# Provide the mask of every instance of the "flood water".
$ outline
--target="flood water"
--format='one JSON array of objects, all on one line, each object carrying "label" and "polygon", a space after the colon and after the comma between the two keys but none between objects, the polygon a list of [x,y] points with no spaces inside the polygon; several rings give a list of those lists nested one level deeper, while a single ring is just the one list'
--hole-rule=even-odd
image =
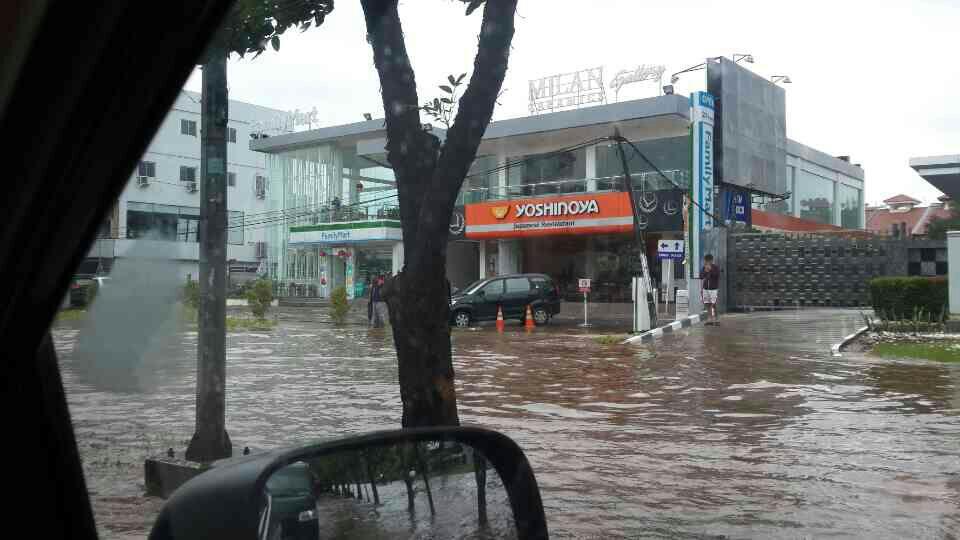
[{"label": "flood water", "polygon": [[[718,327],[695,327],[644,346],[598,345],[576,327],[553,327],[527,336],[518,326],[499,336],[492,328],[454,332],[455,364],[461,421],[504,431],[524,448],[538,477],[552,537],[772,537],[945,538],[960,534],[960,365],[883,360],[856,355],[830,356],[829,345],[854,330],[861,320],[857,312],[809,311],[731,316]],[[274,332],[229,334],[227,428],[238,447],[271,448],[400,425],[400,408],[395,360],[390,333],[357,325],[335,330],[316,311],[288,309]],[[131,364],[125,385],[107,381],[74,356],[80,324],[69,322],[53,329],[72,413],[101,530],[107,537],[144,536],[160,503],[141,497],[143,458],[174,446],[181,453],[193,431],[196,333],[182,332],[155,343]]]}]

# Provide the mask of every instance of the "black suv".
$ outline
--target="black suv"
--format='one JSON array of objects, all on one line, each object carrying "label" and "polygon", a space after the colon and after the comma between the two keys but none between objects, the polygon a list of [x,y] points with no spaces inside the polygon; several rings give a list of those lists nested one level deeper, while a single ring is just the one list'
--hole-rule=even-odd
[{"label": "black suv", "polygon": [[451,323],[458,327],[466,327],[476,321],[497,320],[498,306],[502,308],[504,319],[515,319],[524,320],[527,306],[530,306],[535,323],[539,325],[546,324],[552,317],[560,312],[561,300],[558,288],[549,276],[542,274],[513,274],[482,279],[475,282],[453,295],[450,302],[451,316]]}]

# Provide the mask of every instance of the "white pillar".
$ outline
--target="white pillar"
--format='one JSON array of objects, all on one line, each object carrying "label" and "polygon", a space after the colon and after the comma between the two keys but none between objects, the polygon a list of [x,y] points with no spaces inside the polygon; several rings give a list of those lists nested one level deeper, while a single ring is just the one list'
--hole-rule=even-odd
[{"label": "white pillar", "polygon": [[503,199],[507,197],[508,170],[504,166],[509,159],[503,150],[499,150],[497,154],[497,160],[500,168],[497,174],[497,185],[491,189],[490,198],[495,199]]},{"label": "white pillar", "polygon": [[951,318],[960,319],[960,230],[947,232],[948,282],[949,290],[948,297],[949,307],[951,314]]},{"label": "white pillar", "polygon": [[517,240],[498,240],[498,249],[499,253],[497,259],[497,263],[498,267],[497,271],[498,275],[511,274],[520,272],[520,242]]},{"label": "white pillar", "polygon": [[586,192],[595,192],[597,189],[597,176],[596,145],[586,147],[585,152],[585,158],[586,178],[588,179],[586,182]]},{"label": "white pillar", "polygon": [[840,180],[838,179],[833,182],[833,222],[832,224],[836,226],[841,226],[842,221],[842,217],[840,199]]},{"label": "white pillar", "polygon": [[354,279],[355,275],[356,259],[356,255],[355,246],[348,246],[346,249],[349,254],[344,260],[344,285],[346,289],[348,299],[353,299],[355,295]]},{"label": "white pillar", "polygon": [[674,261],[671,259],[663,259],[661,262],[661,288],[664,292],[665,303],[673,302],[674,272]]},{"label": "white pillar", "polygon": [[487,257],[486,249],[487,241],[482,239],[479,243],[478,255],[479,263],[479,280],[487,277],[486,271]]},{"label": "white pillar", "polygon": [[402,270],[404,263],[404,247],[402,242],[397,242],[393,245],[392,252],[392,264],[391,268],[392,274],[396,275],[398,273]]},{"label": "white pillar", "polygon": [[587,277],[595,280],[597,278],[596,273],[596,264],[595,244],[593,236],[588,236],[586,240],[586,255],[584,259],[585,271],[585,275],[582,277]]}]

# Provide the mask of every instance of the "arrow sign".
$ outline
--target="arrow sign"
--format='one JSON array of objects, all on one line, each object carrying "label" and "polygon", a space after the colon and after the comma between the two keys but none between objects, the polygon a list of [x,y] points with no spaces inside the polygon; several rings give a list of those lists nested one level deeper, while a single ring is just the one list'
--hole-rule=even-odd
[{"label": "arrow sign", "polygon": [[683,240],[661,240],[658,244],[658,259],[665,259],[682,260],[684,256],[684,244]]}]

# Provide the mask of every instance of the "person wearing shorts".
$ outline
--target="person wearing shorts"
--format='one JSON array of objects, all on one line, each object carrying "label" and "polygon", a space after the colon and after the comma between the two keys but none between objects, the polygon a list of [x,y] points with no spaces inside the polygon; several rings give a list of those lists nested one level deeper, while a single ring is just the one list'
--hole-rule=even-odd
[{"label": "person wearing shorts", "polygon": [[710,254],[704,255],[704,265],[701,271],[702,285],[702,300],[707,313],[707,319],[706,324],[719,324],[717,314],[717,308],[720,273],[719,267],[714,262],[714,257]]}]

